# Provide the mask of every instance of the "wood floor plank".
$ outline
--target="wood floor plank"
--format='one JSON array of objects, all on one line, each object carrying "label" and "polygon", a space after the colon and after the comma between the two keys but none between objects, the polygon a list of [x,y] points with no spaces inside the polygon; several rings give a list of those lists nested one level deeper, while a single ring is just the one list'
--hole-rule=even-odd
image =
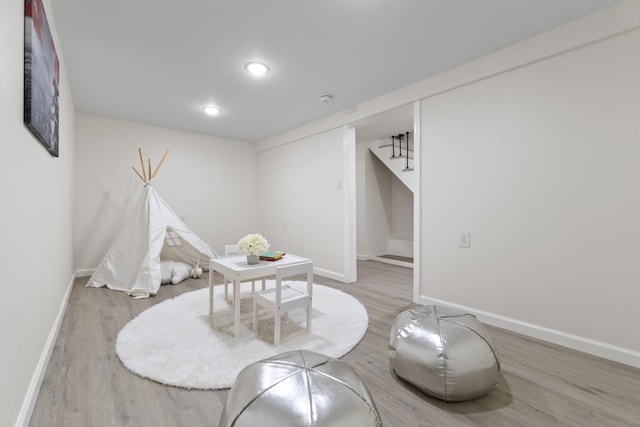
[{"label": "wood floor plank", "polygon": [[[640,426],[640,370],[496,328],[488,327],[500,355],[502,371],[497,389],[478,399],[459,403],[447,403],[427,396],[390,373],[387,349],[391,324],[398,312],[412,306],[412,269],[371,261],[360,261],[358,265],[358,282],[348,285],[315,275],[315,282],[339,289],[354,296],[366,306],[369,317],[369,327],[361,342],[342,358],[358,372],[368,387],[381,414],[385,426],[397,427],[528,426],[614,427]],[[190,279],[176,286],[163,286],[157,296],[144,300],[134,300],[122,293],[103,289],[85,288],[86,278],[76,281],[29,425],[38,427],[167,426],[216,426],[229,390],[201,391],[167,386],[139,377],[124,368],[115,353],[115,340],[120,329],[142,311],[166,299],[207,286],[207,276],[199,280]]]}]

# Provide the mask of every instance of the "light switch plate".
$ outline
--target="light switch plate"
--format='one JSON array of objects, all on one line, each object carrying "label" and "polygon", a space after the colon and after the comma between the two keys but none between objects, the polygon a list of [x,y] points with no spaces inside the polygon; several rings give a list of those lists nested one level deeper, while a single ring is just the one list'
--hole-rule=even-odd
[{"label": "light switch plate", "polygon": [[459,247],[464,248],[470,248],[470,231],[459,231]]}]

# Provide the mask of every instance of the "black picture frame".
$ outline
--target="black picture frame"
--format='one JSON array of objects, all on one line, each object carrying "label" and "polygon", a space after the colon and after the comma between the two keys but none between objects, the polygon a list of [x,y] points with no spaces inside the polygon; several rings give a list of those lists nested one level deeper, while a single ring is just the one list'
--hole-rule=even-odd
[{"label": "black picture frame", "polygon": [[42,145],[55,157],[59,157],[59,63],[42,0],[24,0],[24,124]]}]

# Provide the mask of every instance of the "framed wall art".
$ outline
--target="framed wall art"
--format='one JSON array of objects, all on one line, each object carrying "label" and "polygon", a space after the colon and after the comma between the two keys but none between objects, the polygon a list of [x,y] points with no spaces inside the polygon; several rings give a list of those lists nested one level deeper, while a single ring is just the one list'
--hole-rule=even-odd
[{"label": "framed wall art", "polygon": [[59,157],[59,63],[43,5],[41,0],[24,0],[24,124],[53,157]]}]

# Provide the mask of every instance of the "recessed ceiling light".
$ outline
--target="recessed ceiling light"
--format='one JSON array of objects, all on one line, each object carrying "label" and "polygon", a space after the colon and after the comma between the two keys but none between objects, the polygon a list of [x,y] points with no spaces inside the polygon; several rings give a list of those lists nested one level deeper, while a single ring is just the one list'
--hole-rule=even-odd
[{"label": "recessed ceiling light", "polygon": [[206,114],[211,115],[213,116],[218,115],[221,113],[221,109],[217,108],[219,107],[211,106],[204,106],[202,109]]},{"label": "recessed ceiling light", "polygon": [[269,71],[269,67],[266,65],[262,63],[256,62],[250,62],[245,65],[245,69],[251,74],[257,76],[261,76],[267,74]]}]

